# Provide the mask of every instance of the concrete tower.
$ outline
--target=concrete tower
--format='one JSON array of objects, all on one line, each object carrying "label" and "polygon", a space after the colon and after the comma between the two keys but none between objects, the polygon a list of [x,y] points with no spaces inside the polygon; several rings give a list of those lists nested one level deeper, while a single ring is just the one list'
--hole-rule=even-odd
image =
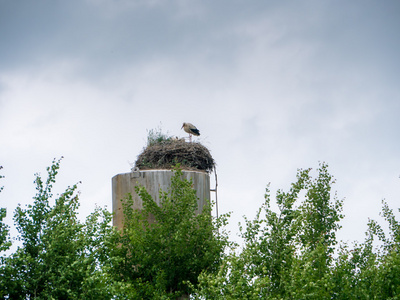
[{"label": "concrete tower", "polygon": [[[126,198],[129,193],[131,194],[134,201],[134,209],[142,209],[142,201],[135,191],[135,186],[144,186],[148,192],[156,202],[160,206],[159,190],[167,191],[171,183],[171,179],[173,175],[173,171],[169,170],[144,170],[142,171],[136,171],[117,175],[112,178],[112,199],[114,216],[113,221],[113,225],[122,230],[123,216],[122,199]],[[188,180],[192,179],[193,187],[196,191],[198,199],[198,208],[197,213],[200,213],[206,203],[206,199],[210,200],[210,178],[208,173],[203,171],[192,171],[182,170],[183,177]]]}]

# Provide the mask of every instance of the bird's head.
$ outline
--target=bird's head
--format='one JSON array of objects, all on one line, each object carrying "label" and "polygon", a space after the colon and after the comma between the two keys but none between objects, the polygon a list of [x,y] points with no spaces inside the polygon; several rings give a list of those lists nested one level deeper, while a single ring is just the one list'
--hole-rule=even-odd
[{"label": "bird's head", "polygon": [[187,124],[185,123],[184,122],[181,128],[181,129],[185,127],[184,126]]}]

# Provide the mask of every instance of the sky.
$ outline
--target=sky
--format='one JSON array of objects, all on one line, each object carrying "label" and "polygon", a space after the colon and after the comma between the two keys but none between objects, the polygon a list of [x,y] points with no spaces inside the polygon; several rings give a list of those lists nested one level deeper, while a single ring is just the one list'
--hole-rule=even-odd
[{"label": "sky", "polygon": [[[383,198],[398,212],[400,195],[400,58],[400,3],[396,0],[379,1],[361,0],[250,1],[148,0],[53,0],[21,1],[0,0],[0,160],[3,190],[0,196],[0,207],[7,207],[7,224],[13,226],[12,216],[17,205],[32,204],[35,193],[34,173],[44,176],[53,159],[63,157],[54,193],[62,193],[66,187],[79,182],[82,219],[92,212],[96,205],[112,210],[111,178],[117,174],[130,172],[131,164],[143,150],[149,130],[161,127],[163,132],[180,137],[188,136],[181,130],[182,122],[194,123],[202,134],[195,140],[208,147],[217,164],[219,213],[232,212],[228,229],[232,240],[237,240],[238,224],[245,216],[252,219],[263,202],[265,189],[269,182],[273,196],[277,189],[288,190],[299,168],[316,168],[324,161],[337,181],[333,187],[339,199],[344,199],[344,219],[337,238],[344,241],[363,241],[369,217],[384,223],[379,214]],[[16,236],[16,229],[12,227],[11,234]],[[211,187],[216,184],[212,174]]]}]

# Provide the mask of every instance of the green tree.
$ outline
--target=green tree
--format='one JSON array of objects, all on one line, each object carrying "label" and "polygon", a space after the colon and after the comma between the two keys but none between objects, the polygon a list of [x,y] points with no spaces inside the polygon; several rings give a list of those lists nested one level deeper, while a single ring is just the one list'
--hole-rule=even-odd
[{"label": "green tree", "polygon": [[336,232],[339,227],[338,222],[341,218],[342,201],[337,200],[331,192],[331,186],[334,182],[332,176],[328,173],[326,164],[321,164],[318,170],[318,177],[314,180],[310,174],[311,169],[298,171],[296,182],[292,184],[288,193],[278,189],[276,197],[276,203],[279,209],[278,213],[272,210],[270,192],[268,186],[265,195],[265,202],[258,212],[254,220],[245,219],[246,225],[245,229],[240,228],[244,239],[244,245],[242,251],[238,253],[234,252],[227,256],[220,270],[216,275],[203,273],[200,277],[199,287],[196,291],[196,298],[201,299],[324,299],[330,294],[329,278],[332,261],[332,255],[336,241]]},{"label": "green tree", "polygon": [[[3,221],[6,216],[6,208],[0,208],[0,252],[10,249],[11,243],[9,239],[9,226],[3,222]],[[2,280],[0,280],[0,295],[2,295],[4,290],[5,290],[5,282]],[[1,272],[3,264],[5,258],[3,255],[0,259],[0,272]],[[3,186],[0,187],[0,193],[3,189]],[[4,176],[0,175],[0,178],[4,178]],[[4,167],[0,166],[0,170]]]},{"label": "green tree", "polygon": [[86,222],[82,223],[77,219],[78,200],[77,185],[68,188],[54,200],[54,206],[50,203],[53,197],[52,191],[59,168],[60,160],[53,162],[52,166],[47,169],[48,177],[45,183],[38,174],[35,181],[37,190],[33,205],[28,205],[26,209],[19,207],[15,210],[14,219],[19,234],[18,239],[22,245],[11,255],[3,261],[2,270],[2,296],[11,299],[101,299],[112,298],[106,293],[105,284],[98,267],[100,258],[103,254],[101,249],[103,238],[109,234],[111,215],[105,210],[99,208],[87,218]]},{"label": "green tree", "polygon": [[331,187],[334,183],[333,177],[328,172],[326,164],[321,164],[318,170],[318,177],[313,180],[307,174],[304,186],[306,190],[305,198],[299,207],[299,220],[300,222],[296,236],[297,245],[296,258],[290,273],[289,283],[286,288],[289,293],[292,297],[304,299],[315,299],[330,298],[332,293],[331,271],[334,263],[333,256],[337,242],[336,237],[336,232],[340,228],[339,221],[343,218],[342,212],[343,201],[337,199],[336,194],[332,194]]},{"label": "green tree", "polygon": [[400,299],[400,222],[397,220],[393,211],[384,200],[382,202],[382,210],[381,214],[388,225],[389,232],[386,234],[381,225],[377,222],[371,219],[368,224],[367,238],[366,243],[372,250],[372,242],[374,237],[377,237],[381,244],[378,247],[378,251],[375,253],[370,252],[368,257],[373,257],[375,262],[372,275],[368,278],[376,293],[376,299]]},{"label": "green tree", "polygon": [[[211,215],[211,205],[206,205],[200,214],[196,214],[197,206],[197,197],[191,181],[182,179],[182,172],[178,167],[171,181],[171,188],[167,191],[160,191],[161,206],[157,205],[144,187],[137,187],[136,191],[143,202],[143,210],[139,211],[132,208],[133,201],[131,196],[123,200],[124,218],[123,230],[115,233],[109,243],[110,249],[110,262],[108,273],[114,282],[113,291],[118,299],[174,299],[185,294],[190,294],[193,286],[197,285],[199,275],[203,270],[212,273],[218,270],[227,240],[226,233],[220,229],[226,222],[227,215],[214,219]],[[149,222],[149,215],[153,221]]]},{"label": "green tree", "polygon": [[392,209],[383,201],[382,213],[381,214],[388,223],[389,230],[389,234],[386,234],[381,225],[375,220],[369,220],[366,235],[366,240],[362,243],[356,243],[352,249],[346,245],[341,246],[335,266],[332,272],[331,280],[334,285],[334,291],[332,299],[400,299],[400,291],[400,223],[396,219]]},{"label": "green tree", "polygon": [[[53,197],[52,191],[60,163],[59,159],[49,167],[46,182],[38,174],[35,181],[37,190],[33,204],[24,209],[19,206],[15,211],[14,220],[19,233],[20,246],[15,253],[1,259],[0,270],[0,297],[6,299],[172,299],[189,294],[196,299],[400,299],[400,224],[391,208],[383,201],[381,214],[389,227],[387,231],[374,220],[369,220],[365,241],[351,247],[342,243],[334,254],[337,244],[336,236],[343,204],[330,189],[334,182],[325,164],[319,165],[317,178],[311,177],[311,169],[299,170],[295,181],[287,192],[278,189],[275,199],[278,209],[272,210],[269,186],[266,190],[264,203],[253,220],[245,219],[245,226],[239,226],[244,242],[243,247],[228,241],[227,233],[221,229],[227,224],[228,214],[215,219],[211,215],[211,205],[205,206],[201,214],[196,214],[197,198],[191,182],[182,179],[182,171],[177,168],[168,191],[160,191],[161,205],[155,203],[144,187],[137,187],[136,192],[141,197],[144,207],[141,211],[134,210],[132,197],[123,200],[124,217],[123,230],[119,231],[110,225],[111,214],[104,209],[98,208],[81,223],[76,216],[79,205],[77,185],[69,186],[63,194]],[[10,248],[9,229],[3,222],[6,211],[2,208],[0,212],[0,251]]]},{"label": "green tree", "polygon": [[[6,250],[10,248],[11,244],[11,242],[9,240],[9,226],[6,225],[3,221],[6,216],[7,212],[6,213],[6,208],[0,208],[0,252]],[[4,187],[2,186],[0,186],[0,192],[2,191]],[[0,179],[5,177],[1,175],[0,174]],[[0,170],[4,167],[0,166]]]}]

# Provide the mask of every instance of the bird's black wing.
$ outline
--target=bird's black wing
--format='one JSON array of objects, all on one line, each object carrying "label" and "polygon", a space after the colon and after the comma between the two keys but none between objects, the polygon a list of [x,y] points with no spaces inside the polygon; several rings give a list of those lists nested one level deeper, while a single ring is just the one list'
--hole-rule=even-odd
[{"label": "bird's black wing", "polygon": [[190,130],[193,134],[198,135],[200,135],[200,133],[198,129],[194,129],[190,128]]}]

